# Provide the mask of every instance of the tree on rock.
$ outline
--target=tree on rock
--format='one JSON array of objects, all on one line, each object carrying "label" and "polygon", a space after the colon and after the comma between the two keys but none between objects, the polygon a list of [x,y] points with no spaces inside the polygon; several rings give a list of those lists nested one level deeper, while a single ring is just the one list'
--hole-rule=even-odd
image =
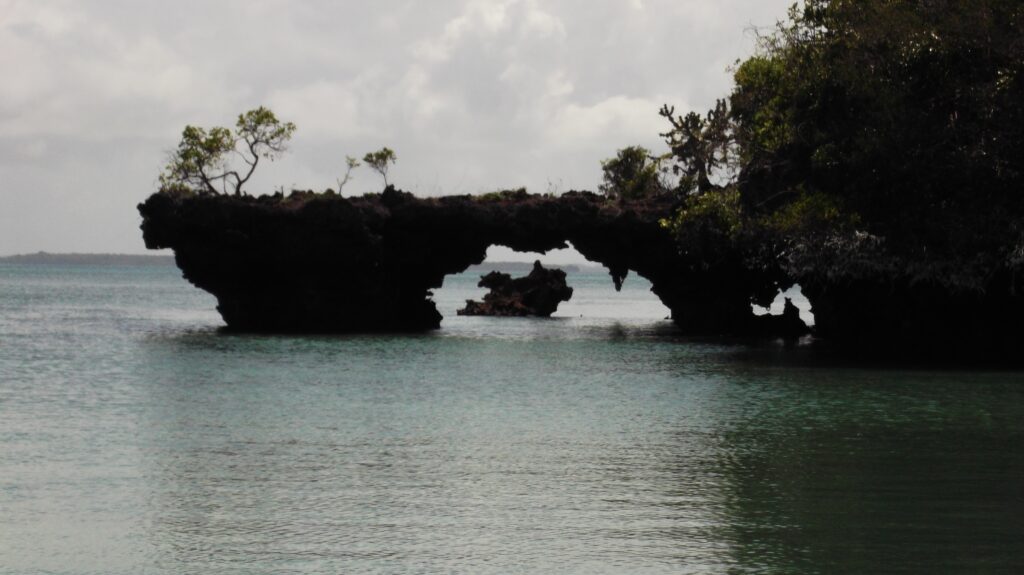
[{"label": "tree on rock", "polygon": [[692,112],[682,116],[676,116],[674,107],[664,105],[659,114],[671,123],[672,128],[663,134],[670,149],[675,163],[672,168],[673,172],[680,177],[679,188],[683,194],[701,194],[724,187],[714,180],[729,180],[734,175],[737,152],[732,131],[733,125],[728,105],[725,100],[720,100],[705,116]]},{"label": "tree on rock", "polygon": [[352,172],[361,165],[357,159],[351,156],[346,156],[346,171],[343,177],[337,180],[338,188],[338,193],[341,194],[344,187],[353,177]]},{"label": "tree on rock", "polygon": [[[262,106],[239,115],[234,130],[223,127],[204,128],[189,125],[185,127],[179,145],[170,155],[169,161],[160,177],[161,189],[182,189],[194,192],[215,194],[232,192],[236,195],[241,195],[243,186],[250,180],[261,158],[265,158],[272,161],[286,151],[287,145],[296,128],[292,122],[280,122],[271,110]],[[243,165],[237,168],[230,160],[232,154],[240,158]]]},{"label": "tree on rock", "polygon": [[385,187],[389,186],[387,176],[390,166],[397,162],[397,157],[394,151],[387,147],[384,147],[377,151],[368,153],[364,156],[363,161],[381,175],[384,181]]},{"label": "tree on rock", "polygon": [[635,200],[658,195],[667,191],[661,180],[661,158],[652,156],[650,151],[640,146],[629,146],[618,151],[616,157],[602,161],[603,182],[598,189],[608,197],[629,200]]}]

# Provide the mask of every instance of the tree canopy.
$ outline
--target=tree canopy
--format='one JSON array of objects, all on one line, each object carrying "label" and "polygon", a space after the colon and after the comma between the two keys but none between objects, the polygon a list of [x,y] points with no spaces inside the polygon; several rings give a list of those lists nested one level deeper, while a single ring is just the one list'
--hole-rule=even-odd
[{"label": "tree canopy", "polygon": [[602,162],[603,182],[599,188],[602,193],[610,198],[633,200],[656,195],[666,191],[661,180],[661,159],[653,156],[649,150],[640,146],[629,146],[619,150],[614,158],[607,159]]},{"label": "tree canopy", "polygon": [[700,194],[722,187],[730,182],[734,174],[736,153],[728,107],[725,100],[719,100],[714,108],[708,111],[704,117],[692,111],[684,116],[676,116],[674,107],[666,105],[660,111],[660,115],[670,123],[671,129],[661,135],[665,138],[675,162],[671,170],[680,178],[678,188],[685,194],[695,193]]},{"label": "tree canopy", "polygon": [[[871,237],[889,253],[920,261],[943,257],[990,261],[988,274],[1017,252],[1024,255],[1024,6],[1019,0],[806,0],[772,31],[761,35],[758,53],[735,66],[733,91],[705,116],[692,113],[679,117],[668,107],[661,111],[672,127],[665,135],[681,178],[680,188],[694,195],[709,193],[738,194],[737,201],[714,201],[716,218],[731,229],[759,230],[756,242],[824,249],[835,238]],[[670,225],[683,238],[693,235],[681,229],[707,210],[694,209],[697,200],[690,198]],[[736,209],[735,217],[722,218],[723,208]]]},{"label": "tree canopy", "polygon": [[763,38],[761,53],[739,65],[735,74],[736,86],[730,98],[737,140],[743,155],[741,189],[745,206],[757,212],[773,211],[820,194],[839,210],[857,219],[865,230],[886,237],[900,249],[955,251],[984,248],[988,240],[1005,241],[1004,233],[1024,212],[1024,196],[1020,192],[1024,145],[1024,5],[1016,0],[808,0],[771,34]]},{"label": "tree canopy", "polygon": [[389,185],[387,177],[390,166],[397,162],[397,157],[394,151],[387,147],[384,147],[379,150],[368,153],[364,156],[363,161],[382,176],[385,186]]},{"label": "tree canopy", "polygon": [[[232,192],[236,195],[241,195],[245,184],[250,180],[261,158],[272,160],[287,150],[287,144],[296,129],[293,123],[279,121],[272,111],[262,106],[239,115],[234,130],[222,127],[205,128],[188,125],[184,128],[179,146],[170,155],[169,161],[160,177],[161,187],[165,189],[184,189],[195,192],[215,194]],[[243,167],[237,167],[231,160],[239,160]]]}]

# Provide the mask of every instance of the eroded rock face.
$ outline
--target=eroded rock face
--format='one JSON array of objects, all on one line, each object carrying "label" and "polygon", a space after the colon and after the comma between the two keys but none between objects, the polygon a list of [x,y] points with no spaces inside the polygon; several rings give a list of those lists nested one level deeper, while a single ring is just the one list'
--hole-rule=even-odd
[{"label": "eroded rock face", "polygon": [[554,313],[561,302],[570,300],[573,292],[566,282],[566,273],[561,270],[544,268],[539,261],[535,261],[533,269],[527,276],[513,279],[509,274],[493,271],[482,277],[477,286],[491,290],[484,297],[483,302],[468,300],[465,308],[458,310],[458,315],[477,316],[526,316],[549,317]]},{"label": "eroded rock face", "polygon": [[177,196],[158,192],[139,205],[145,242],[149,249],[171,248],[186,279],[217,297],[220,314],[231,329],[264,331],[324,331],[328,332],[418,330],[438,328],[442,319],[430,297],[430,289],[440,288],[446,275],[458,273],[484,260],[488,246],[501,245],[523,252],[545,252],[572,244],[584,257],[607,267],[617,287],[631,270],[652,281],[653,289],[685,333],[748,333],[751,328],[751,278],[730,269],[700,269],[682,258],[670,234],[658,223],[676,208],[671,200],[652,200],[623,205],[588,192],[570,192],[557,197],[532,195],[519,191],[476,197],[417,198],[389,187],[385,192],[357,198],[301,193],[288,197]]},{"label": "eroded rock face", "polygon": [[682,333],[797,337],[809,331],[790,305],[782,316],[754,317],[750,305],[797,281],[812,304],[816,322],[815,336],[858,351],[879,350],[905,355],[1024,357],[1024,298],[1019,295],[1018,271],[995,276],[982,290],[956,290],[885,271],[858,272],[863,266],[805,266],[786,272],[745,264],[742,255],[723,262],[702,262],[686,255],[659,222],[678,207],[668,199],[621,204],[587,192],[570,192],[558,197],[530,195],[520,191],[476,197],[464,196],[419,199],[389,187],[385,192],[352,199],[326,194],[298,193],[288,197],[186,196],[156,193],[139,206],[145,243],[151,249],[171,248],[186,279],[217,297],[220,313],[230,328],[239,330],[349,332],[424,330],[439,327],[441,320],[429,291],[442,285],[444,277],[482,262],[490,245],[503,245],[523,252],[544,252],[573,244],[587,259],[605,265],[617,287],[631,270],[648,279]]}]

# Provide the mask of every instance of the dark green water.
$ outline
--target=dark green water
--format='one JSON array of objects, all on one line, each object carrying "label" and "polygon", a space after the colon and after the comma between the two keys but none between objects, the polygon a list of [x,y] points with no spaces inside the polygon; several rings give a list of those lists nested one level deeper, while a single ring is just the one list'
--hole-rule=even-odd
[{"label": "dark green water", "polygon": [[547,320],[456,318],[451,310],[474,293],[475,277],[458,277],[436,295],[447,319],[441,332],[417,336],[331,337],[260,337],[221,334],[212,298],[186,284],[174,268],[62,267],[0,265],[0,572],[5,573],[787,573],[1024,573],[1024,373],[1004,371],[951,371],[835,366],[800,349],[694,341],[677,337],[643,284],[632,277],[619,295],[602,275],[569,276],[578,293],[559,318]]}]

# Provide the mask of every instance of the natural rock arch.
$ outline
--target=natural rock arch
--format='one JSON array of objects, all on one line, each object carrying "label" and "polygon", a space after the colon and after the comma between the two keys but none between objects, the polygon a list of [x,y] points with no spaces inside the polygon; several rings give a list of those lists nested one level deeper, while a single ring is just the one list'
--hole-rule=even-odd
[{"label": "natural rock arch", "polygon": [[233,198],[217,196],[177,196],[158,192],[139,206],[145,242],[150,249],[172,248],[186,279],[216,296],[222,317],[230,328],[263,331],[373,331],[437,329],[441,320],[429,292],[442,286],[445,275],[459,273],[484,260],[488,247],[499,244],[521,252],[545,252],[573,245],[586,259],[605,265],[618,288],[630,270],[650,280],[654,294],[671,310],[673,319],[687,331],[702,333],[749,331],[753,316],[744,282],[735,277],[717,277],[714,271],[691,274],[680,259],[674,240],[658,221],[671,213],[672,205],[664,200],[621,204],[587,192],[570,192],[560,196],[536,196],[519,190],[478,197],[460,196],[421,199],[390,187],[382,193],[349,199],[334,195],[294,194],[290,197]]}]

